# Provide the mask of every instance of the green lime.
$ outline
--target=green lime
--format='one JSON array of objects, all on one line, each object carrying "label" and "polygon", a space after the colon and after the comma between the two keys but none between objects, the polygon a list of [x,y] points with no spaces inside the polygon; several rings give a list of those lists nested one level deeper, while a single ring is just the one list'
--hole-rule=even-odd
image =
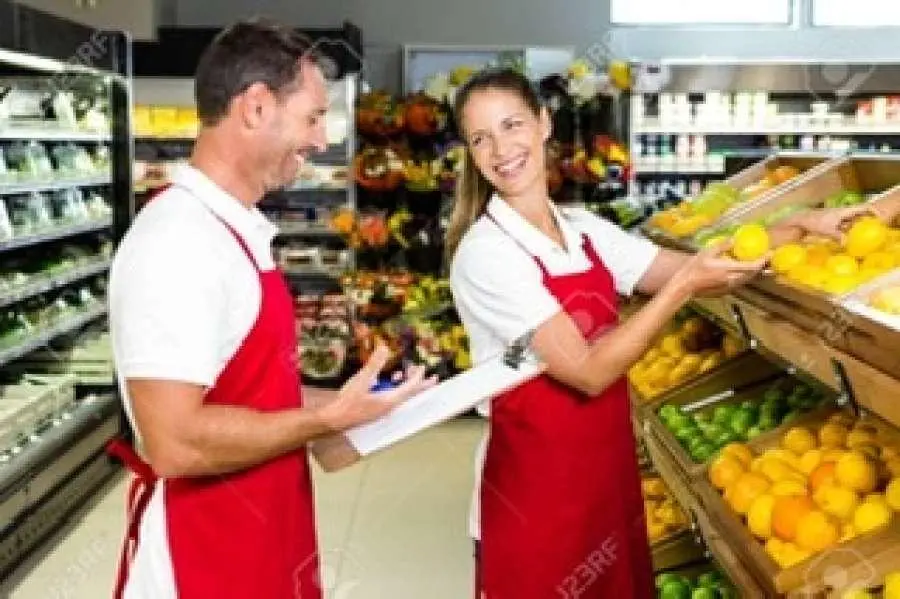
[{"label": "green lime", "polygon": [[675,437],[680,441],[686,443],[690,438],[704,434],[696,426],[691,423],[683,426],[675,430],[674,433]]},{"label": "green lime", "polygon": [[714,409],[712,422],[721,426],[727,425],[730,420],[732,415],[736,408],[733,406],[719,406]]},{"label": "green lime", "polygon": [[694,420],[698,425],[707,424],[711,423],[711,418],[709,414],[700,412],[702,413],[697,413],[693,415]]},{"label": "green lime", "polygon": [[746,433],[757,421],[757,414],[753,411],[742,408],[735,412],[730,421],[730,427],[733,432],[742,437],[746,435]]},{"label": "green lime", "polygon": [[781,423],[781,419],[773,417],[766,415],[762,415],[758,422],[756,426],[763,432],[771,430],[778,427]]},{"label": "green lime", "polygon": [[746,436],[746,440],[751,440],[763,433],[763,429],[758,425],[752,427],[747,431]]},{"label": "green lime", "polygon": [[659,599],[691,599],[691,588],[685,581],[677,580],[671,580],[660,588]]},{"label": "green lime", "polygon": [[694,461],[700,463],[706,463],[715,453],[716,449],[711,443],[704,443],[696,448],[691,454]]},{"label": "green lime", "polygon": [[717,590],[712,588],[706,587],[700,587],[694,589],[691,595],[691,599],[718,599],[718,594]]},{"label": "green lime", "polygon": [[655,581],[655,585],[657,589],[662,589],[668,582],[680,580],[680,576],[673,572],[665,572],[656,576]]}]

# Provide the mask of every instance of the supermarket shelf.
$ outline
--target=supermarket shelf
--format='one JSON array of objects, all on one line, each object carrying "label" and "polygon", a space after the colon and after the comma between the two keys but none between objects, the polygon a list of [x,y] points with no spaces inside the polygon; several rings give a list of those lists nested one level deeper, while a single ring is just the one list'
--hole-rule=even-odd
[{"label": "supermarket shelf", "polygon": [[85,223],[77,225],[58,228],[37,234],[18,237],[7,241],[0,242],[0,252],[9,251],[69,237],[85,233],[104,230],[109,228],[113,225],[110,220],[104,220]]},{"label": "supermarket shelf", "polygon": [[108,260],[102,260],[95,263],[76,267],[69,271],[57,274],[24,284],[19,288],[4,294],[0,294],[0,308],[22,301],[31,297],[63,287],[71,283],[97,275],[107,271],[112,263]]},{"label": "supermarket shelf", "polygon": [[292,192],[307,191],[345,192],[348,191],[348,186],[346,182],[341,184],[312,184],[301,182],[295,184],[287,187],[283,190],[286,191]]},{"label": "supermarket shelf", "polygon": [[310,225],[303,223],[284,221],[274,221],[278,228],[280,236],[301,236],[342,238],[339,233],[327,226],[319,225]]},{"label": "supermarket shelf", "polygon": [[900,123],[885,125],[847,123],[836,125],[762,125],[758,126],[748,125],[739,126],[691,124],[673,125],[665,125],[652,121],[646,121],[637,125],[635,129],[635,134],[708,135],[789,135],[807,134],[822,135],[873,135],[900,136]]},{"label": "supermarket shelf", "polygon": [[181,142],[188,143],[193,143],[196,139],[196,135],[135,135],[134,138],[137,143],[143,142],[152,143],[169,143],[167,142],[177,143]]},{"label": "supermarket shelf", "polygon": [[321,279],[337,280],[341,275],[343,271],[338,269],[329,269],[310,267],[299,268],[297,267],[283,270],[285,275],[290,278]]},{"label": "supermarket shelf", "polygon": [[10,195],[37,192],[55,191],[79,187],[90,187],[111,185],[111,180],[109,176],[94,177],[71,179],[64,179],[49,181],[40,181],[24,183],[6,184],[0,184],[0,195]]},{"label": "supermarket shelf", "polygon": [[17,345],[0,351],[0,366],[7,364],[45,346],[56,338],[76,331],[85,325],[96,319],[106,315],[107,309],[105,303],[70,318],[52,327]]},{"label": "supermarket shelf", "polygon": [[724,167],[711,167],[706,165],[688,164],[676,164],[669,166],[648,165],[637,163],[635,165],[635,174],[639,176],[644,175],[686,175],[690,174],[703,175],[724,175],[725,172]]},{"label": "supermarket shelf", "polygon": [[0,140],[29,140],[62,141],[105,142],[109,142],[113,139],[110,133],[62,129],[58,127],[9,127],[0,129]]}]

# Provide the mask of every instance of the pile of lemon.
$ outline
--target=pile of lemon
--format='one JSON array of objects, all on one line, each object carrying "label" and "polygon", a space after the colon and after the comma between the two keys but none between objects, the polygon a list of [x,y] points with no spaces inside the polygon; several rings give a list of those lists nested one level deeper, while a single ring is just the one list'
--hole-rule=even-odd
[{"label": "pile of lemon", "polygon": [[663,480],[657,476],[642,477],[642,490],[646,523],[649,542],[653,544],[687,527],[688,520],[684,512],[674,498],[670,490]]},{"label": "pile of lemon", "polygon": [[699,317],[687,318],[681,325],[661,337],[627,373],[628,379],[634,389],[646,400],[654,398],[666,391],[715,368],[729,358],[736,356],[745,349],[745,345],[738,339],[720,331],[707,321]]},{"label": "pile of lemon", "polygon": [[747,445],[733,444],[725,447],[710,465],[708,472],[711,483],[723,492],[726,501],[736,513],[745,518],[749,531],[764,543],[766,552],[782,568],[790,567],[859,535],[877,531],[891,524],[895,511],[900,511],[900,445],[893,439],[886,438],[880,430],[839,411],[817,428],[793,427],[783,435],[779,447],[769,449],[756,457]]},{"label": "pile of lemon", "polygon": [[771,264],[774,271],[793,283],[827,293],[837,295],[847,293],[900,265],[900,230],[890,228],[876,217],[865,217],[855,222],[847,233],[843,245],[831,240],[815,240],[805,243],[790,243],[777,248],[772,255]]}]

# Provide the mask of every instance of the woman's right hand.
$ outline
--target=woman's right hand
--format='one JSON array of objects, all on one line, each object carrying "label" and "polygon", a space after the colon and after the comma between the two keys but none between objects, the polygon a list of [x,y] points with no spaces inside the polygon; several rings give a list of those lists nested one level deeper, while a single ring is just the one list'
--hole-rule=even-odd
[{"label": "woman's right hand", "polygon": [[807,234],[822,236],[842,242],[845,234],[856,219],[865,216],[875,216],[881,218],[874,206],[866,205],[858,205],[841,208],[819,209],[791,217],[779,224],[775,225],[774,229],[795,228],[800,229],[800,236]]},{"label": "woman's right hand", "polygon": [[734,288],[744,284],[758,275],[768,262],[768,256],[756,261],[748,262],[738,261],[724,255],[730,248],[730,244],[722,244],[703,250],[688,259],[680,269],[676,271],[671,280],[672,284],[682,286],[689,297],[697,297],[721,295],[730,291]]}]

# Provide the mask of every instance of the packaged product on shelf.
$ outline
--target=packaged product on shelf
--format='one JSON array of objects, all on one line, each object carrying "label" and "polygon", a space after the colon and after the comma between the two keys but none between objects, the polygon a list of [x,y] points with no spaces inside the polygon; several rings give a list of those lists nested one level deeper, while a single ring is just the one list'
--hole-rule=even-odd
[{"label": "packaged product on shelf", "polygon": [[27,181],[39,179],[50,179],[53,175],[53,167],[44,145],[36,141],[30,143],[18,142],[9,146],[6,156],[8,169],[15,174],[18,181]]},{"label": "packaged product on shelf", "polygon": [[84,200],[84,195],[81,189],[77,188],[68,188],[70,189],[59,190],[50,194],[50,206],[52,217],[55,223],[60,224],[66,224],[83,222],[89,220],[89,215],[87,206]]},{"label": "packaged product on shelf", "polygon": [[112,208],[107,199],[97,192],[92,192],[86,202],[87,212],[91,220],[102,220],[110,218],[112,214]]},{"label": "packaged product on shelf", "polygon": [[33,192],[26,195],[9,196],[7,200],[7,206],[11,223],[15,235],[26,235],[36,233],[52,227],[54,223],[50,211],[48,199],[44,194]]}]

